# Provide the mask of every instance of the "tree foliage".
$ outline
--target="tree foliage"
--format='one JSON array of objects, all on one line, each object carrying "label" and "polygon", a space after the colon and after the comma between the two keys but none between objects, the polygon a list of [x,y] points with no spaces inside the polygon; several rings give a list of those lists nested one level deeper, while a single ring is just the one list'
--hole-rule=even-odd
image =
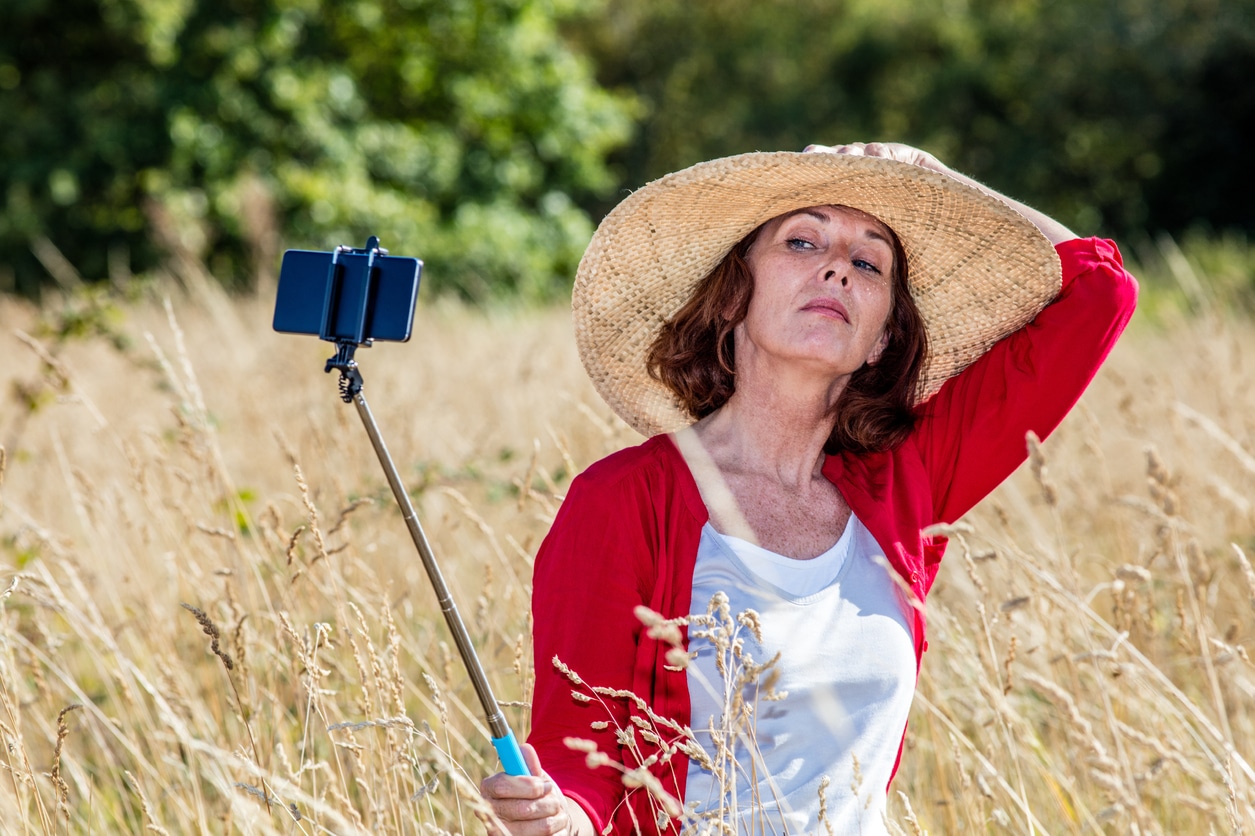
[{"label": "tree foliage", "polygon": [[0,225],[0,264],[10,264],[19,287],[28,290],[41,274],[28,249],[33,236],[48,236],[87,274],[102,275],[111,250],[146,268],[166,249],[205,258],[218,278],[243,277],[277,257],[276,239],[321,249],[378,234],[387,247],[426,258],[429,278],[477,298],[500,288],[539,298],[564,285],[591,231],[589,218],[576,204],[614,185],[603,158],[630,130],[631,101],[598,88],[586,61],[565,46],[554,25],[576,8],[569,0],[7,0],[0,18],[0,177],[6,205]]},{"label": "tree foliage", "polygon": [[700,160],[745,151],[881,138],[918,144],[958,168],[1052,213],[1081,232],[1179,231],[1200,225],[1255,231],[1255,212],[1241,167],[1255,121],[1255,0],[455,0],[3,0],[0,11],[0,281],[28,292],[47,276],[31,252],[47,237],[89,278],[105,275],[108,263],[146,269],[170,253],[203,258],[221,280],[248,280],[277,262],[279,244],[325,248],[379,234],[387,247],[426,258],[429,279],[476,299],[503,291],[541,299],[566,285],[595,219],[627,188]]},{"label": "tree foliage", "polygon": [[1148,227],[1176,231],[1199,222],[1255,230],[1255,213],[1239,166],[1255,125],[1255,0],[796,0],[640,0],[614,3],[604,18],[585,20],[570,31],[594,59],[605,85],[638,92],[648,112],[633,142],[615,157],[631,186],[697,161],[748,150],[800,149],[808,144],[883,139],[918,144],[959,169],[1056,214],[1079,230],[1125,234]]}]

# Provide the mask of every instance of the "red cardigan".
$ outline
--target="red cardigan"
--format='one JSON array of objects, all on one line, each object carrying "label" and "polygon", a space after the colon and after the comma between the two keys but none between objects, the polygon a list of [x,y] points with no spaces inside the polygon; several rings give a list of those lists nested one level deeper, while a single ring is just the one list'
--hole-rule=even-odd
[{"label": "red cardigan", "polygon": [[[605,698],[586,703],[572,698],[573,684],[550,664],[555,655],[591,685],[626,689],[645,699],[657,714],[688,726],[690,709],[686,672],[666,668],[667,644],[647,638],[632,610],[641,603],[669,618],[687,616],[700,531],[709,516],[689,470],[669,437],[659,436],[596,462],[574,481],[535,562],[533,602],[536,679],[530,738],[547,773],[588,813],[599,832],[613,821],[615,833],[676,832],[643,788],[626,795],[618,770],[607,766],[589,769],[584,754],[566,747],[564,737],[595,740],[600,750],[631,768],[639,765],[632,753],[617,743],[614,729],[633,727],[628,715],[643,715],[628,700]],[[946,546],[945,539],[922,537],[922,528],[955,521],[1006,478],[1027,456],[1025,433],[1046,437],[1076,402],[1128,323],[1138,291],[1112,242],[1088,238],[1058,245],[1064,276],[1059,296],[1028,325],[999,343],[920,407],[917,425],[906,441],[885,453],[828,456],[822,468],[921,603],[926,599]],[[649,767],[667,792],[683,801],[689,759],[680,752]],[[914,633],[917,664],[926,647],[923,605],[915,609]],[[646,758],[658,750],[636,735],[639,750]],[[593,730],[595,721],[611,721],[607,729]]]}]

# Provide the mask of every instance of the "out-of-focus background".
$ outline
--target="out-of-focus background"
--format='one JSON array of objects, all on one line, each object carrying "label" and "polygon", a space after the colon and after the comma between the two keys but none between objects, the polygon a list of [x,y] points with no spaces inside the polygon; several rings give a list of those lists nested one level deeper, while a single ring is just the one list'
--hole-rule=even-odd
[{"label": "out-of-focus background", "polygon": [[799,150],[807,144],[883,139],[920,145],[957,169],[1050,213],[1079,230],[1135,241],[1164,232],[1180,239],[1251,233],[1255,217],[1244,160],[1255,125],[1255,5],[1251,0],[944,0],[787,0],[579,0],[5,0],[0,18],[0,289],[30,295],[53,279],[40,254],[49,242],[89,281],[146,273],[172,257],[194,256],[229,288],[248,288],[271,272],[281,246],[323,247],[375,233],[391,247],[424,255],[434,286],[477,301],[505,293],[547,300],[562,296],[592,226],[626,190],[700,160],[751,150]]},{"label": "out-of-focus background", "polygon": [[[1025,467],[957,526],[929,605],[930,643],[889,808],[889,833],[1243,833],[1255,828],[1255,569],[1255,395],[1249,137],[1255,134],[1255,0],[712,1],[438,0],[0,0],[0,714],[0,830],[6,833],[477,833],[475,785],[498,768],[482,720],[364,432],[323,369],[328,344],[270,331],[276,273],[283,248],[363,244],[367,233],[427,264],[413,340],[359,351],[369,398],[514,727],[525,734],[534,666],[529,643],[530,564],[574,473],[639,438],[598,399],[580,369],[564,305],[576,263],[598,219],[626,192],[670,170],[726,153],[874,139],[908,142],[1087,233],[1115,236],[1144,289],[1134,323],[1079,406]],[[688,833],[718,833],[717,823],[691,819]]]}]

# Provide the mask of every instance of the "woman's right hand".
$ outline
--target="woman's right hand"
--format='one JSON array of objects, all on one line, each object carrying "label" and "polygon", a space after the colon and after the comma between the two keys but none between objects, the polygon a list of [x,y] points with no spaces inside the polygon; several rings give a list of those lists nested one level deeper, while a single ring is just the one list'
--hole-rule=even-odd
[{"label": "woman's right hand", "polygon": [[521,744],[520,748],[529,771],[530,776],[512,776],[500,772],[481,781],[481,793],[490,805],[504,831],[493,822],[487,822],[488,832],[494,836],[591,836],[593,829],[591,821],[580,807],[565,797],[557,786],[542,769],[535,748],[528,744]]}]

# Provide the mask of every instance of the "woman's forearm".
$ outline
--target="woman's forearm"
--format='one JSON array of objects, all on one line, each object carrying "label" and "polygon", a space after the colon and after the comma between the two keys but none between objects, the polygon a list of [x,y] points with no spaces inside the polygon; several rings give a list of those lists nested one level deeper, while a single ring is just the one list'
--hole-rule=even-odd
[{"label": "woman's forearm", "polygon": [[1055,245],[1079,237],[1064,225],[1051,217],[1033,208],[1008,197],[990,188],[967,176],[948,168],[944,171],[953,178],[1002,201],[1013,208],[1032,223]]},{"label": "woman's forearm", "polygon": [[806,148],[807,153],[833,153],[860,156],[872,156],[893,159],[945,174],[1009,205],[1033,224],[1055,245],[1078,237],[1075,233],[1048,215],[1010,198],[947,166],[930,153],[899,143],[853,143],[836,146],[811,145]]}]

